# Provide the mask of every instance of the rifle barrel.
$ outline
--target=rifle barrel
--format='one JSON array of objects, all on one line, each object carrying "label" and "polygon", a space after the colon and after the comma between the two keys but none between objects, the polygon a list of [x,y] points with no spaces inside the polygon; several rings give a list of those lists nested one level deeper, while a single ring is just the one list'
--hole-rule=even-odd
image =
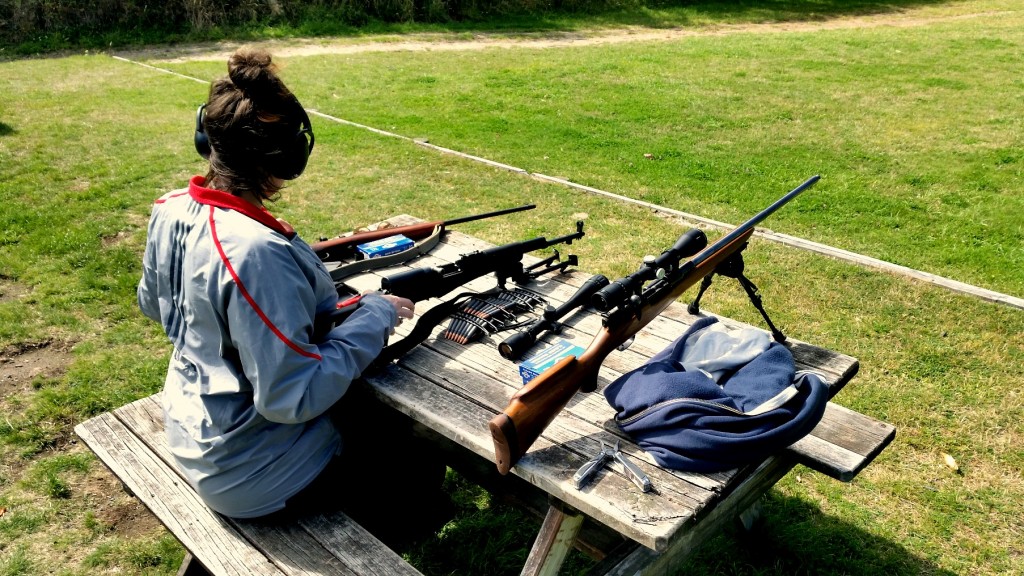
[{"label": "rifle barrel", "polygon": [[535,208],[535,203],[482,214],[467,216],[444,221],[433,221],[390,228],[386,228],[365,232],[358,232],[352,235],[322,240],[311,245],[315,253],[323,260],[337,260],[355,255],[357,245],[363,243],[382,239],[397,234],[404,234],[414,240],[429,237],[438,226],[443,230],[450,225],[489,218],[506,214],[528,210]]},{"label": "rifle barrel", "polygon": [[442,226],[447,226],[467,222],[499,216],[511,213],[529,210],[536,208],[535,203],[522,206],[504,209],[483,214],[473,215],[456,218],[441,222]]},{"label": "rifle barrel", "polygon": [[698,266],[710,256],[718,252],[723,246],[727,245],[758,224],[805,190],[813,185],[820,179],[820,175],[814,175],[772,204],[718,240],[711,246],[693,258],[691,262],[694,267]]}]

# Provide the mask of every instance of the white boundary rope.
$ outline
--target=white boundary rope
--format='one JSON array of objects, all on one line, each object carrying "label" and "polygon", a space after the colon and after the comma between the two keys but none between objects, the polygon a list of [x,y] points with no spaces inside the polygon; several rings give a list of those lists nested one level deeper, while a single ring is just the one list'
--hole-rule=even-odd
[{"label": "white boundary rope", "polygon": [[[984,300],[1024,310],[1024,299],[979,287],[929,273],[800,238],[774,232],[768,229],[758,228],[754,233],[759,237],[788,246],[810,251],[837,259],[911,278]],[[408,141],[444,154],[449,154],[505,170],[623,202],[641,206],[688,221],[726,230],[734,229],[732,225],[569,181],[564,179],[537,173],[532,173],[527,170],[432,144],[423,139],[415,139],[350,121],[309,109],[308,113],[334,122],[370,131],[380,135]],[[117,60],[209,85],[207,81],[118,56],[111,56]]]}]

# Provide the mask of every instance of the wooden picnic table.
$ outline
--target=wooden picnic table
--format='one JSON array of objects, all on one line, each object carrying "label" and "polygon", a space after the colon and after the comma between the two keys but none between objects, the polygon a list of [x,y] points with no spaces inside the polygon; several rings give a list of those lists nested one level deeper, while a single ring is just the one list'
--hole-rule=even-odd
[{"label": "wooden picnic table", "polygon": [[[432,336],[392,365],[360,382],[386,405],[412,418],[422,435],[437,442],[449,464],[498,495],[531,505],[544,519],[522,574],[555,574],[572,545],[600,559],[592,574],[663,574],[734,519],[749,519],[761,496],[798,463],[843,481],[850,481],[895,437],[893,426],[830,402],[823,419],[811,434],[775,456],[739,469],[707,475],[662,469],[613,424],[613,412],[600,391],[616,377],[640,365],[685,331],[696,318],[678,303],[641,331],[628,349],[612,353],[602,367],[597,391],[577,394],[507,477],[497,474],[488,422],[503,409],[522,383],[516,364],[500,357],[495,345],[507,335],[503,332],[464,346],[438,336],[447,323],[435,328]],[[417,571],[341,512],[325,513],[284,525],[224,518],[206,508],[176,470],[165,443],[159,395],[150,396],[81,423],[75,430],[97,455],[190,551],[179,574],[413,574]],[[490,246],[482,241],[453,230],[428,254],[397,268],[364,273],[342,280],[356,291],[379,289],[381,278],[406,268],[449,263],[465,253]],[[858,373],[857,359],[792,339],[788,344],[799,368],[824,373],[834,396]],[[605,444],[615,444],[651,479],[655,490],[644,493],[615,464],[606,467],[581,489],[574,488],[573,474]],[[540,279],[526,286],[557,306],[591,275],[572,272]],[[567,316],[563,333],[542,339],[562,338],[586,347],[601,326],[601,317],[589,309]],[[493,288],[494,277],[485,277],[466,285],[467,291]],[[401,215],[388,221],[397,225],[419,220]],[[438,301],[417,303],[418,317]],[[402,338],[414,324],[407,321],[393,338]],[[743,326],[724,317],[726,325]],[[539,260],[531,254],[526,264]]]},{"label": "wooden picnic table", "polygon": [[[619,375],[640,365],[683,333],[698,317],[690,315],[683,304],[677,303],[644,329],[626,350],[612,353],[602,367],[597,391],[578,394],[513,469],[512,474],[547,495],[552,502],[524,573],[554,573],[584,520],[589,518],[640,546],[622,548],[607,573],[635,573],[634,568],[671,564],[757,502],[759,497],[798,463],[848,482],[894,438],[895,427],[829,402],[823,420],[812,433],[776,457],[739,469],[709,475],[665,470],[613,425],[614,410],[605,400],[601,390]],[[517,365],[501,357],[495,346],[510,333],[500,333],[464,346],[438,336],[447,323],[442,323],[428,340],[381,373],[366,378],[366,382],[382,401],[469,453],[494,464],[493,444],[486,423],[504,408],[522,382]],[[852,357],[791,339],[788,343],[798,368],[824,373],[834,397],[857,373],[859,362]],[[600,451],[602,443],[620,442],[622,451],[646,472],[657,490],[644,494],[613,464],[579,490],[571,479],[578,468]],[[452,230],[430,254],[407,264],[414,267],[446,264],[471,251],[491,247],[485,242]],[[568,299],[591,275],[578,271],[539,279],[524,287],[541,294],[554,306]],[[544,341],[562,338],[586,348],[601,326],[601,315],[587,308],[565,318],[565,329],[556,336],[547,335]],[[395,268],[341,280],[357,291],[380,287],[380,277],[395,273]],[[485,290],[494,286],[494,278],[486,277],[468,284],[467,289]],[[417,316],[425,312],[435,301],[417,303]],[[397,217],[389,222],[400,225],[416,219]],[[727,326],[740,327],[740,323],[720,317]],[[531,255],[524,261],[529,264],[539,259]],[[403,337],[407,327],[393,337]],[[543,349],[543,341],[531,351]]]}]

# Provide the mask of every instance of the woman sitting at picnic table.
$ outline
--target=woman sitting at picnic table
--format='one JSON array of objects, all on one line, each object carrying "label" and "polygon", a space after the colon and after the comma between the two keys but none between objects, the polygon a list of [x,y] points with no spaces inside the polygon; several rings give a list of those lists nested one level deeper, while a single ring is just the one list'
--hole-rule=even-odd
[{"label": "woman sitting at picnic table", "polygon": [[325,510],[329,500],[370,486],[376,480],[361,460],[380,452],[395,461],[387,442],[403,441],[377,412],[351,400],[350,384],[378,356],[397,324],[412,317],[414,304],[408,299],[371,292],[363,295],[358,309],[320,341],[312,341],[314,316],[337,306],[336,286],[311,248],[283,221],[272,216],[264,205],[278,197],[286,182],[302,174],[314,145],[312,126],[302,106],[277,75],[268,52],[242,48],[228,59],[229,76],[213,81],[207,102],[197,111],[195,148],[210,161],[208,174],[191,178],[187,188],[170,192],[156,201],[150,223],[137,299],[144,314],[161,323],[173,346],[163,392],[167,440],[179,468],[210,508],[231,517],[252,518],[282,511]]}]

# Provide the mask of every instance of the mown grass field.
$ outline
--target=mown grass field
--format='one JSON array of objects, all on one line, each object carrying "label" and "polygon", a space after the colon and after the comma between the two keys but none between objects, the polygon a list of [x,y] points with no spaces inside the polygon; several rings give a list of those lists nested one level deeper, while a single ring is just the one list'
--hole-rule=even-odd
[{"label": "mown grass field", "polygon": [[[390,36],[363,49],[290,56],[280,41],[282,75],[309,109],[507,164],[727,222],[739,222],[814,173],[821,182],[765,224],[769,228],[1014,295],[1024,297],[1024,122],[1021,110],[1024,8],[1009,0],[966,0],[844,7],[826,3],[766,4],[773,10],[692,6],[645,13],[646,29],[592,21],[617,40],[551,46],[552,35],[515,36],[511,47],[461,46],[474,41],[462,32],[427,50],[374,50],[404,40]],[[137,313],[134,292],[151,200],[205,169],[192,147],[193,114],[211,79],[225,72],[224,60],[163,61],[156,51],[131,58],[202,81],[198,82],[95,53],[0,62],[0,456],[0,576],[47,574],[173,574],[183,552],[73,437],[74,423],[159,389],[170,349],[159,328]],[[897,425],[897,441],[849,485],[798,468],[771,492],[755,534],[729,532],[711,542],[680,572],[722,574],[1024,574],[1024,312],[756,239],[747,255],[748,274],[761,289],[772,317],[790,336],[856,356],[862,369],[837,402]],[[311,240],[399,213],[442,219],[535,201],[536,211],[458,228],[496,243],[561,232],[582,214],[589,232],[577,250],[584,268],[611,276],[630,272],[644,254],[659,252],[683,231],[679,223],[642,209],[426,149],[414,143],[314,117],[318,144],[309,169],[271,209]],[[441,533],[403,552],[427,574],[513,574],[525,556],[537,524],[451,476],[459,514]],[[757,325],[759,319],[738,288],[718,281],[703,307]],[[665,36],[621,41],[654,30]],[[585,38],[589,29],[578,21],[572,33]],[[588,560],[575,556],[571,569],[584,569]],[[945,453],[956,459],[958,472],[945,465]]]}]

